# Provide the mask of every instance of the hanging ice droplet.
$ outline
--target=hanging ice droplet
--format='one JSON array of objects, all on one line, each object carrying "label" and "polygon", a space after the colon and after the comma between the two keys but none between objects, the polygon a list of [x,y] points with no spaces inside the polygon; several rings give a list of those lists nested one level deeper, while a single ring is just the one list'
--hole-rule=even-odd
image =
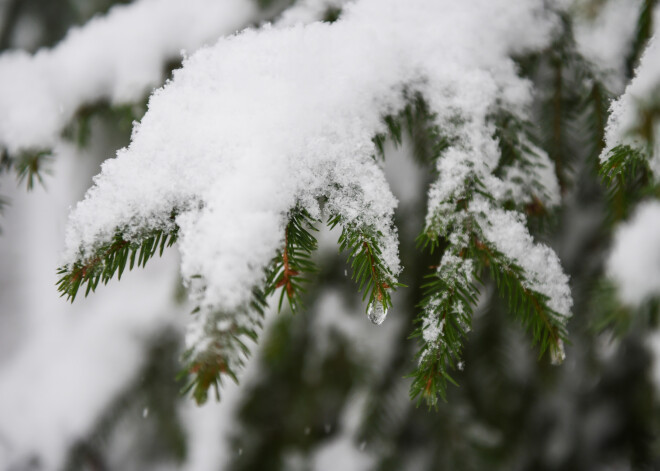
[{"label": "hanging ice droplet", "polygon": [[563,341],[560,338],[555,346],[550,346],[550,356],[551,364],[558,365],[562,364],[565,359],[566,355]]},{"label": "hanging ice droplet", "polygon": [[370,303],[367,311],[367,315],[369,319],[373,324],[380,325],[384,320],[387,314],[387,310],[383,306],[382,302],[374,300],[374,301]]}]

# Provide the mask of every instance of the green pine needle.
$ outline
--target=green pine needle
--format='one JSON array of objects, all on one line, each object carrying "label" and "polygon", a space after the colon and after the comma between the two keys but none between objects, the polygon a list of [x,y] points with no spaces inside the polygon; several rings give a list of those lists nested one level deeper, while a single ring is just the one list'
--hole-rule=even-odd
[{"label": "green pine needle", "polygon": [[133,241],[125,240],[121,231],[117,232],[112,241],[101,246],[96,250],[93,256],[79,260],[71,265],[60,267],[57,272],[60,277],[57,283],[58,289],[62,295],[73,303],[80,288],[86,287],[85,296],[96,289],[99,283],[106,284],[116,275],[119,280],[127,266],[131,271],[135,266],[142,267],[156,254],[162,255],[165,247],[170,247],[177,241],[178,227],[170,231],[159,229],[152,231],[139,241]]}]

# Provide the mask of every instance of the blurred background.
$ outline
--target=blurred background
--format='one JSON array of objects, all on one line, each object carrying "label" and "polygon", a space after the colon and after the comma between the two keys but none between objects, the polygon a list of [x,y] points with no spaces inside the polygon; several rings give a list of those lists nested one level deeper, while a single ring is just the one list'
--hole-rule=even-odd
[{"label": "blurred background", "polygon": [[[299,314],[271,312],[239,386],[227,381],[220,402],[199,407],[179,392],[184,383],[177,381],[189,306],[179,278],[177,252],[171,248],[165,256],[71,304],[60,298],[54,284],[68,211],[84,194],[103,161],[129,142],[132,123],[145,113],[147,96],[127,106],[103,103],[79,111],[45,164],[44,180],[29,192],[12,171],[0,174],[0,355],[0,469],[11,470],[355,470],[660,470],[658,386],[660,382],[655,359],[659,342],[651,321],[632,321],[623,332],[596,329],[601,312],[595,295],[610,237],[604,211],[604,193],[594,169],[594,149],[586,145],[578,91],[570,87],[571,65],[564,65],[566,85],[559,96],[567,129],[560,147],[542,126],[539,138],[548,152],[561,152],[568,166],[564,207],[547,227],[539,227],[535,235],[556,249],[571,280],[575,302],[566,362],[557,368],[543,358],[487,280],[465,349],[465,367],[454,376],[460,387],[450,387],[447,402],[430,411],[407,397],[417,344],[411,334],[424,273],[439,260],[416,249],[414,241],[424,221],[429,174],[419,160],[425,143],[408,136],[398,148],[388,143],[384,165],[393,190],[400,202],[397,214],[405,288],[398,291],[385,324],[376,327],[366,319],[363,302],[347,272],[345,256],[337,253],[337,233],[321,232],[317,263],[321,270],[306,295],[306,311]],[[32,52],[58,44],[70,29],[122,2],[107,0],[0,0],[0,53],[16,49]],[[538,57],[520,58],[520,69],[545,91],[561,57],[558,48]],[[241,27],[277,19],[292,1],[247,0],[255,12]],[[328,22],[341,16],[341,1],[303,2],[300,10]],[[537,94],[539,122],[557,117],[547,108],[554,97]],[[608,2],[590,1],[583,15],[595,18]],[[180,56],[164,62],[161,84],[180,63]],[[633,71],[623,68],[616,92]],[[233,31],[219,31],[209,42]]]}]

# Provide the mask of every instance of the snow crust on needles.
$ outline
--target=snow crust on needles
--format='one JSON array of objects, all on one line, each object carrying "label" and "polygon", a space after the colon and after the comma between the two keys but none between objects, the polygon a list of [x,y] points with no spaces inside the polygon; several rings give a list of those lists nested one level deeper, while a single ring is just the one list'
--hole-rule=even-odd
[{"label": "snow crust on needles", "polygon": [[346,221],[382,232],[383,261],[394,274],[399,272],[397,238],[391,222],[396,202],[373,155],[377,153],[371,137],[386,130],[381,117],[404,108],[404,88],[428,97],[441,127],[456,128],[456,116],[467,124],[461,138],[481,142],[493,131],[485,125],[487,114],[497,104],[521,116],[530,100],[529,83],[519,78],[509,54],[546,45],[553,22],[543,15],[543,1],[476,0],[468,3],[449,0],[363,0],[348,6],[338,23],[248,30],[195,53],[174,76],[172,81],[152,95],[146,116],[134,130],[131,145],[105,164],[92,189],[71,214],[65,256],[68,263],[91,254],[99,244],[109,241],[118,228],[138,239],[142,230],[169,226],[172,209],[177,208],[184,280],[201,274],[206,288],[197,294],[201,305],[231,312],[250,300],[252,287],[262,282],[263,270],[283,242],[287,211],[299,203],[318,216],[317,197],[328,196],[327,208],[342,215]]},{"label": "snow crust on needles", "polygon": [[65,39],[52,49],[43,49],[32,55],[22,51],[11,51],[0,56],[0,146],[15,152],[29,148],[53,147],[63,129],[81,106],[107,99],[113,104],[131,103],[141,99],[154,87],[162,83],[165,62],[180,55],[182,49],[195,50],[209,41],[215,41],[219,35],[234,32],[255,16],[255,2],[248,0],[140,0],[126,6],[115,6],[106,16],[96,17],[82,27],[70,30]]},{"label": "snow crust on needles", "polygon": [[[611,112],[606,130],[606,147],[601,155],[601,161],[605,161],[609,158],[611,149],[618,145],[626,145],[645,153],[647,149],[647,142],[639,131],[644,124],[644,115],[649,108],[656,107],[660,104],[660,42],[655,34],[651,39],[641,58],[633,79],[628,86],[622,96],[612,103]],[[651,149],[650,167],[656,177],[660,176],[660,151],[657,138],[655,141],[655,148]],[[653,14],[653,25],[660,24],[660,8],[656,8]],[[660,129],[657,123],[652,131],[656,136],[660,134]]]}]

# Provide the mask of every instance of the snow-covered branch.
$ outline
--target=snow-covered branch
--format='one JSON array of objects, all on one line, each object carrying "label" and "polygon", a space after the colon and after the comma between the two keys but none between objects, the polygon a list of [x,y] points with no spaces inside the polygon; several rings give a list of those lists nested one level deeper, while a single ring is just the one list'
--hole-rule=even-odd
[{"label": "snow-covered branch", "polygon": [[[541,169],[525,180],[499,166],[501,153],[493,116],[506,112],[521,123],[527,120],[531,100],[530,83],[519,77],[510,55],[547,46],[555,19],[538,0],[523,1],[514,8],[505,0],[479,0],[466,5],[449,1],[415,0],[404,5],[394,0],[364,0],[347,6],[338,22],[249,30],[196,52],[163,88],[152,94],[147,114],[134,131],[131,145],[105,164],[92,189],[71,214],[63,274],[71,280],[76,266],[88,267],[115,240],[138,245],[158,231],[178,231],[184,280],[197,286],[191,291],[199,308],[189,346],[212,345],[206,326],[219,322],[215,313],[248,312],[256,289],[264,285],[268,268],[283,245],[291,211],[300,207],[314,218],[333,217],[361,243],[349,244],[353,256],[366,255],[354,269],[372,271],[370,294],[387,309],[386,293],[395,286],[399,267],[397,235],[392,220],[396,201],[390,191],[377,157],[377,137],[389,131],[384,117],[404,112],[412,97],[421,96],[429,105],[433,125],[450,143],[434,158],[438,178],[431,188],[426,232],[433,230],[460,248],[468,233],[451,229],[456,220],[485,218],[480,230],[487,235],[513,220],[512,229],[487,241],[524,269],[525,286],[546,296],[548,307],[566,317],[571,304],[566,279],[552,250],[535,248],[521,219],[478,204],[476,193],[501,204],[512,199],[517,208],[536,198],[549,207],[558,202],[557,184],[548,157],[525,143],[526,166]],[[141,249],[153,254],[151,243]],[[520,251],[541,255],[527,258]]]}]

